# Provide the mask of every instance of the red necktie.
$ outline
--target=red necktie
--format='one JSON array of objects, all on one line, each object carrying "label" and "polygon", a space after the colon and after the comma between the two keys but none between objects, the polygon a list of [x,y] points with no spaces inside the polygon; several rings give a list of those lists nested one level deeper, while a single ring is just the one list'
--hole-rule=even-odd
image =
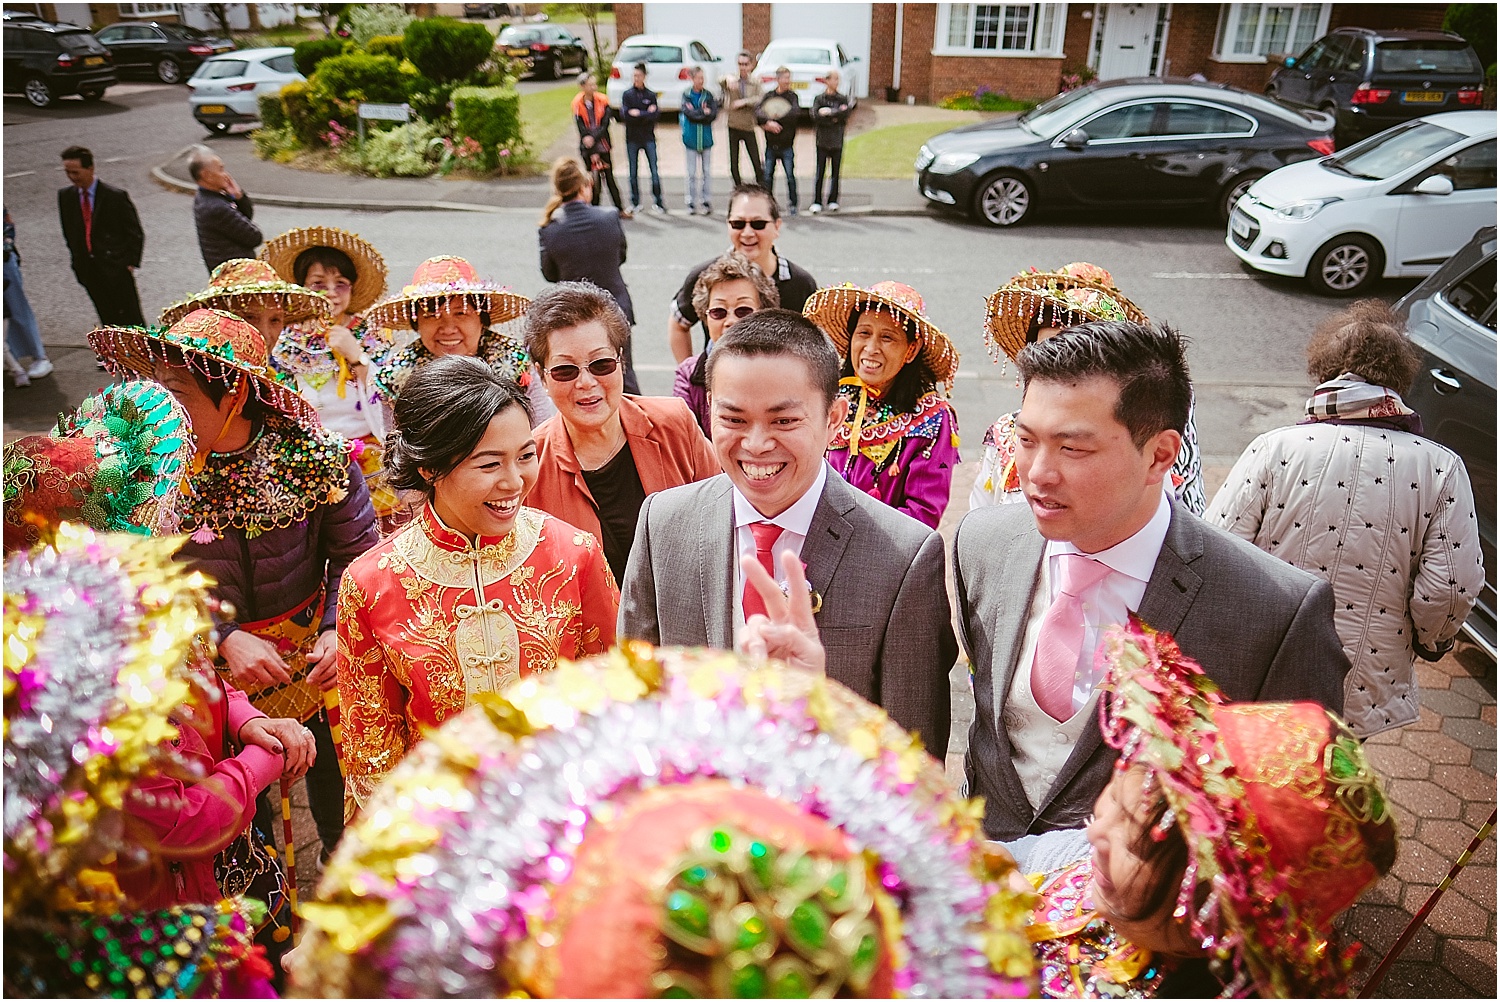
[{"label": "red necktie", "polygon": [[[782,527],[768,522],[761,521],[748,524],[755,541],[757,559],[774,580],[775,574],[775,566],[772,556],[772,548],[783,532]],[[766,606],[760,594],[749,580],[747,575],[742,596],[742,610],[745,621],[755,614],[767,614]]]},{"label": "red necktie", "polygon": [[1039,707],[1058,721],[1067,721],[1073,714],[1074,680],[1085,636],[1085,623],[1081,594],[1103,581],[1112,572],[1109,566],[1079,553],[1061,554],[1060,587],[1058,595],[1045,612],[1036,642],[1031,679],[1032,692]]},{"label": "red necktie", "polygon": [[85,239],[86,247],[91,253],[92,249],[91,233],[92,229],[92,210],[88,189],[79,189],[81,211],[85,232]]}]

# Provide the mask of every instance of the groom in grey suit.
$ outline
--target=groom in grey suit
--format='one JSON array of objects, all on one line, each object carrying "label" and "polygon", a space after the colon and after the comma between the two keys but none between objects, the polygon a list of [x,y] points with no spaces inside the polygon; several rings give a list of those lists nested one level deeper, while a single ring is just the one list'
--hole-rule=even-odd
[{"label": "groom in grey suit", "polygon": [[1024,348],[1017,361],[1026,387],[1017,423],[1016,465],[1027,502],[976,509],[964,518],[954,539],[954,566],[961,635],[973,665],[976,709],[967,761],[969,793],[985,797],[987,836],[1001,840],[1083,825],[1110,776],[1116,753],[1104,745],[1099,729],[1096,683],[1103,679],[1092,657],[1105,630],[1134,613],[1149,626],[1171,634],[1233,701],[1315,701],[1340,712],[1348,664],[1333,625],[1330,585],[1208,524],[1171,500],[1162,487],[1180,447],[1191,395],[1182,342],[1174,331],[1121,321],[1090,322]]},{"label": "groom in grey suit", "polygon": [[760,610],[760,595],[746,592],[742,558],[758,559],[785,588],[781,554],[795,552],[805,567],[831,677],[884,708],[901,725],[920,734],[926,747],[940,759],[946,752],[950,721],[949,670],[956,660],[957,644],[950,625],[941,537],[926,526],[849,486],[824,460],[828,439],[843,419],[846,405],[838,393],[840,358],[820,330],[795,312],[768,309],[737,323],[721,336],[707,362],[714,445],[724,475],[654,494],[645,500],[621,589],[620,636],[663,644],[731,648],[748,615]]}]

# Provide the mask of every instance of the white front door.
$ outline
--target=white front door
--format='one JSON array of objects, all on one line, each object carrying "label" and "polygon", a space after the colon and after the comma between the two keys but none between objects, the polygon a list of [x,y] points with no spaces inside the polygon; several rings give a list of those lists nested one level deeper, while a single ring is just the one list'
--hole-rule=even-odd
[{"label": "white front door", "polygon": [[1101,11],[1104,21],[1097,74],[1100,80],[1147,76],[1151,73],[1153,52],[1157,33],[1159,4],[1130,3],[1102,5]]}]

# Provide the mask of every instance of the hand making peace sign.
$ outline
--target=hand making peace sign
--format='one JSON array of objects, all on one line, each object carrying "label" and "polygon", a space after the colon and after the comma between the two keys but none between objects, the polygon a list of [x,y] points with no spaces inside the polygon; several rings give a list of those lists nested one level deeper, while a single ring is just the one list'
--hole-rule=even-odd
[{"label": "hand making peace sign", "polygon": [[826,657],[814,618],[812,598],[801,562],[794,553],[782,552],[781,560],[788,584],[785,593],[755,557],[742,557],[742,566],[748,580],[761,596],[767,611],[766,615],[756,614],[749,619],[737,645],[740,652],[751,657],[779,659],[794,667],[821,673],[826,672]]}]

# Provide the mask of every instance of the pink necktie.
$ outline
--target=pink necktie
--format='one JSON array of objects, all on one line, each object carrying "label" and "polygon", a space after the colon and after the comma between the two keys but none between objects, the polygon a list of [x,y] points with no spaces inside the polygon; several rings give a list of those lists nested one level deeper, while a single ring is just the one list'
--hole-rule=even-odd
[{"label": "pink necktie", "polygon": [[[748,524],[756,545],[756,556],[759,562],[774,579],[775,575],[775,563],[772,557],[773,546],[780,537],[783,531],[781,526],[769,522],[759,521]],[[751,616],[757,614],[766,614],[767,610],[759,592],[753,586],[747,576],[742,595],[742,609],[744,620],[748,622]]]},{"label": "pink necktie", "polygon": [[1058,721],[1068,720],[1073,714],[1074,681],[1084,639],[1085,625],[1081,595],[1099,583],[1111,573],[1111,567],[1082,554],[1067,553],[1060,555],[1061,585],[1058,595],[1044,614],[1035,649],[1031,680],[1033,694],[1040,708]]}]

